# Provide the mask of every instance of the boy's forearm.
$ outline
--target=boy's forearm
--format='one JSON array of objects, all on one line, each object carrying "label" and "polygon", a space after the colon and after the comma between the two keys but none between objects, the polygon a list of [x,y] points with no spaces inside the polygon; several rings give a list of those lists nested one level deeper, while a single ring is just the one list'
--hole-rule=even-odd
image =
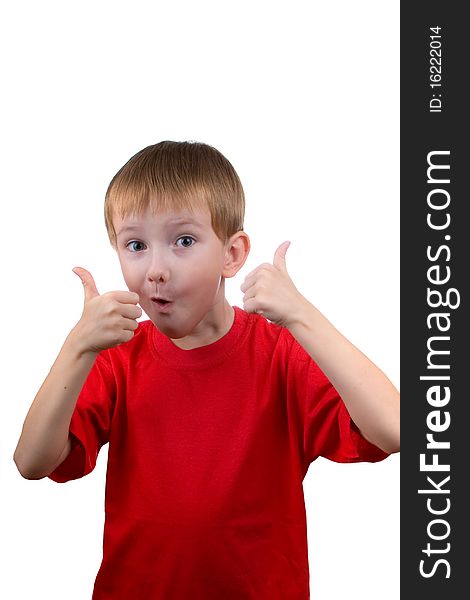
[{"label": "boy's forearm", "polygon": [[38,479],[48,475],[52,471],[65,447],[68,439],[70,422],[76,403],[79,394],[96,358],[96,354],[90,353],[80,353],[73,330],[67,338],[60,352],[49,373],[37,394],[27,414],[19,440],[13,458],[21,474],[28,479]]},{"label": "boy's forearm", "polygon": [[353,421],[367,439],[388,453],[398,452],[400,446],[399,419],[399,393],[384,373],[350,342],[306,299],[287,327],[294,337],[319,366],[340,394]]}]

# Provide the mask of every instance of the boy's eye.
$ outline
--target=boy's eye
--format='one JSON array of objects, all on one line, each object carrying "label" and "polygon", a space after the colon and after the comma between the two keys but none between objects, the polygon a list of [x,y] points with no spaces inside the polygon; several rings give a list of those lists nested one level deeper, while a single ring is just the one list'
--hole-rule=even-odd
[{"label": "boy's eye", "polygon": [[143,242],[137,241],[131,241],[126,244],[126,246],[130,251],[135,252],[139,252],[143,250],[144,250],[145,246]]},{"label": "boy's eye", "polygon": [[[178,239],[176,243],[177,243],[177,246],[180,240],[184,241],[179,245],[186,248],[187,247],[194,245],[191,243],[195,241],[194,238],[193,238],[189,236],[183,236],[179,238]],[[189,241],[190,243],[187,242]]]}]

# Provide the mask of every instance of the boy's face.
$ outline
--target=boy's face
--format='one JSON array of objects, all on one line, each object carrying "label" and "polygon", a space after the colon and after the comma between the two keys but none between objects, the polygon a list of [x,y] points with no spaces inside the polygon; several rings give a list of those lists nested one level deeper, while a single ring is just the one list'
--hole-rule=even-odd
[{"label": "boy's face", "polygon": [[[153,214],[148,210],[142,215],[131,214],[123,218],[115,217],[113,221],[117,239],[117,251],[125,281],[130,291],[135,292],[139,295],[141,307],[160,330],[170,338],[178,339],[193,333],[205,325],[207,329],[221,327],[220,320],[226,304],[222,276],[232,276],[234,272],[227,272],[230,242],[223,244],[212,229],[210,210],[206,207],[192,212],[186,210]],[[158,297],[171,302],[159,302]],[[199,330],[201,337],[206,333]]]}]

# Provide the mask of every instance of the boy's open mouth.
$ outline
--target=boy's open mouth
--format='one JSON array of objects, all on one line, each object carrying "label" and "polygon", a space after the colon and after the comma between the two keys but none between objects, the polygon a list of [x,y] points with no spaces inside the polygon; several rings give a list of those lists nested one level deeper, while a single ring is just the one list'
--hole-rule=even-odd
[{"label": "boy's open mouth", "polygon": [[152,298],[152,301],[158,305],[159,306],[165,306],[171,303],[171,301],[161,298]]}]

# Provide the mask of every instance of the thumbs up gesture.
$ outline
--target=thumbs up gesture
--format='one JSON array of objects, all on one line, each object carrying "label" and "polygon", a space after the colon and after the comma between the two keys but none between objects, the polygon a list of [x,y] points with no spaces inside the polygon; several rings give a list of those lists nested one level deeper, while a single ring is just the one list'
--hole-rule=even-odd
[{"label": "thumbs up gesture", "polygon": [[277,248],[274,255],[273,264],[263,263],[246,276],[245,280],[240,288],[244,292],[243,307],[245,311],[263,315],[272,322],[280,326],[289,327],[292,317],[296,312],[296,307],[302,305],[306,300],[296,288],[287,271],[285,256],[291,241],[285,241]]},{"label": "thumbs up gesture", "polygon": [[81,279],[84,289],[84,306],[82,316],[73,331],[76,343],[80,353],[98,353],[103,350],[113,347],[130,340],[138,326],[136,319],[142,315],[142,309],[138,307],[139,297],[137,293],[126,291],[113,291],[100,295],[90,272],[80,267],[76,267],[72,270]]}]

